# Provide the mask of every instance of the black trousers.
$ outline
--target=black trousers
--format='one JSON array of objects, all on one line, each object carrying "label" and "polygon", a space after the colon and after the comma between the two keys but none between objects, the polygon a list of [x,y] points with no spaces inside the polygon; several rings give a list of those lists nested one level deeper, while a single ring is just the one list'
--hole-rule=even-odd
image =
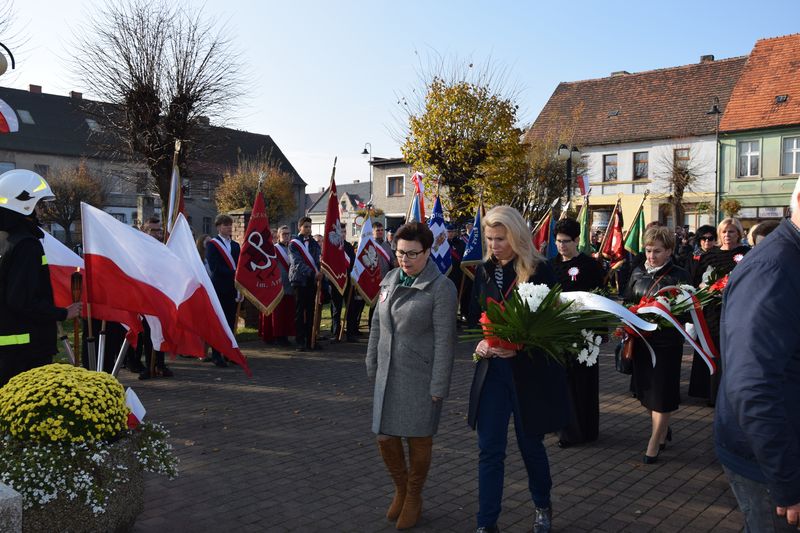
[{"label": "black trousers", "polygon": [[359,334],[360,319],[366,302],[360,298],[356,299],[356,294],[354,293],[350,301],[346,314],[346,334],[349,336],[355,336]]},{"label": "black trousers", "polygon": [[310,347],[312,333],[314,314],[314,308],[316,292],[316,287],[314,283],[310,283],[306,286],[299,286],[293,285],[295,296],[295,314],[296,340],[297,344],[301,346]]},{"label": "black trousers", "polygon": [[330,298],[331,315],[332,319],[331,330],[334,339],[338,339],[340,328],[341,330],[341,320],[342,310],[345,303],[348,292],[351,290],[349,282],[345,289],[344,295],[341,295],[335,287],[331,287]]},{"label": "black trousers", "polygon": [[141,357],[144,353],[145,362],[144,366],[146,370],[150,370],[153,355],[155,355],[155,367],[165,367],[165,356],[164,352],[155,350],[152,343],[150,328],[146,320],[142,320],[143,331],[139,336],[139,341],[137,345],[135,359],[141,363]]}]

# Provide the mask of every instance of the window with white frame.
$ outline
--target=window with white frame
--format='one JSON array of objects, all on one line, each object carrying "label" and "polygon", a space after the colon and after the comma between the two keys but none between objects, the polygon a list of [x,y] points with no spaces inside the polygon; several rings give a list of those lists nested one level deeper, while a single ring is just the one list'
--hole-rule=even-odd
[{"label": "window with white frame", "polygon": [[387,176],[387,196],[404,196],[404,175],[396,175],[394,176]]},{"label": "window with white frame", "polygon": [[182,178],[182,190],[184,198],[191,198],[192,194],[191,181],[187,178]]},{"label": "window with white frame", "polygon": [[603,156],[603,181],[606,182],[617,181],[617,164],[618,158],[617,154],[609,154]]},{"label": "window with white frame", "polygon": [[760,155],[760,141],[740,141],[738,144],[738,177],[751,177],[759,175]]},{"label": "window with white frame", "polygon": [[205,180],[201,182],[201,189],[202,199],[207,201],[210,197],[210,182],[206,180]]},{"label": "window with white frame", "polygon": [[782,175],[795,175],[800,174],[800,136],[796,137],[788,137],[783,139],[782,164]]}]

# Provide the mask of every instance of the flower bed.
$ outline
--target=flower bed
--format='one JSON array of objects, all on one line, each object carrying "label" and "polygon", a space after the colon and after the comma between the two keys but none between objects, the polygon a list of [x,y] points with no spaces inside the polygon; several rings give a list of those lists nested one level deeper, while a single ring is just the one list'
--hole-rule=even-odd
[{"label": "flower bed", "polygon": [[37,368],[16,376],[0,389],[0,479],[23,496],[23,528],[27,531],[124,531],[132,526],[143,505],[142,470],[165,474],[172,478],[177,475],[177,462],[171,451],[166,430],[155,424],[143,424],[134,430],[127,429],[128,410],[121,384],[110,375],[61,364],[55,364]]}]

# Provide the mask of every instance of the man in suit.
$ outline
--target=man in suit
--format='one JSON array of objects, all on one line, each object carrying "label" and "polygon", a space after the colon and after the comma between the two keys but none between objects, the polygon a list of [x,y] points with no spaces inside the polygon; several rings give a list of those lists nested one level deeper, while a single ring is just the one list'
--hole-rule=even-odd
[{"label": "man in suit", "polygon": [[[215,220],[218,235],[210,240],[206,246],[206,258],[211,275],[211,280],[221,305],[227,321],[232,331],[235,329],[237,302],[241,300],[234,284],[235,273],[240,251],[240,245],[231,239],[233,219],[229,216],[221,213]],[[221,354],[216,350],[212,349],[211,361],[217,366],[224,368],[227,364]]]},{"label": "man in suit", "polygon": [[316,282],[322,278],[322,274],[319,269],[320,265],[321,247],[312,236],[312,220],[308,217],[302,217],[298,222],[299,234],[290,241],[289,248],[290,267],[289,274],[289,279],[295,294],[296,351],[303,352],[311,348],[316,291]]}]

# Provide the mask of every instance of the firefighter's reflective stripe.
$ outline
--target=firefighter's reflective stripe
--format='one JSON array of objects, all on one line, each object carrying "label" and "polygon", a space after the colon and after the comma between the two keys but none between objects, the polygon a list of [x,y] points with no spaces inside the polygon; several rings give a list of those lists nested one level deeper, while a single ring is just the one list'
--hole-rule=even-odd
[{"label": "firefighter's reflective stripe", "polygon": [[48,261],[45,255],[43,255],[41,261],[42,259],[42,266],[48,265]]},{"label": "firefighter's reflective stripe", "polygon": [[30,343],[30,334],[26,333],[25,334],[7,335],[0,335],[0,346],[6,346],[28,344]]}]

